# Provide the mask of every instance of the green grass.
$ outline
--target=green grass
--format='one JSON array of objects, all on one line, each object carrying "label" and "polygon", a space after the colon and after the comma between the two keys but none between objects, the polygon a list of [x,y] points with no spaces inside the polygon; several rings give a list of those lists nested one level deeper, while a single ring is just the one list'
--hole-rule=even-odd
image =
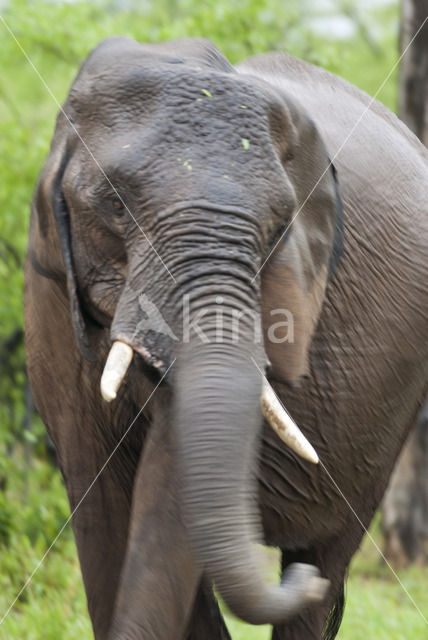
[{"label": "green grass", "polygon": [[[427,593],[428,583],[428,567],[424,568],[411,567],[407,569],[397,571],[395,576],[389,567],[381,560],[378,552],[367,535],[359,552],[354,558],[351,566],[347,589],[347,605],[342,627],[338,639],[343,640],[370,640],[374,637],[378,640],[421,640],[428,637],[428,621],[428,603]],[[378,546],[382,546],[378,523],[374,521],[370,532]]]},{"label": "green grass", "polygon": [[[0,640],[59,640],[84,640],[93,638],[89,617],[87,611],[80,570],[77,559],[74,542],[69,536],[67,540],[61,542],[57,550],[50,553],[3,623],[0,627]],[[43,557],[43,549],[30,546],[24,537],[18,537],[8,554],[9,559],[13,556],[15,561],[12,565],[2,560],[0,564],[0,572],[3,577],[3,586],[0,598],[0,605],[3,616],[27,578]],[[9,578],[13,586],[4,584],[5,578]],[[22,584],[17,582],[17,574],[22,578]],[[10,571],[17,571],[11,576]]]},{"label": "green grass", "polygon": [[57,543],[44,561],[39,563],[69,515],[69,508],[60,472],[45,461],[35,460],[32,466],[27,466],[23,448],[17,447],[4,469],[9,484],[0,502],[0,618],[4,616],[35,568],[39,566],[28,586],[24,589],[0,627],[0,640],[56,640],[60,638],[67,640],[81,640],[92,636],[73,536],[69,526],[64,531]]}]

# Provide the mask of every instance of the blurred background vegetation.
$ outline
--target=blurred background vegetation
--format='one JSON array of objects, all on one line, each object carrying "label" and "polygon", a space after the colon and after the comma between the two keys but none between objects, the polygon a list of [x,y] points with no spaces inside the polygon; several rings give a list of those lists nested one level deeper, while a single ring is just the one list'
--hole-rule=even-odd
[{"label": "blurred background vegetation", "polygon": [[[111,34],[126,35],[145,42],[189,36],[203,36],[213,40],[233,63],[249,55],[270,50],[284,50],[336,73],[373,95],[398,59],[399,7],[395,0],[241,0],[238,4],[225,0],[109,0],[88,3],[32,0],[0,1],[0,12],[6,23],[0,21],[0,146],[1,152],[0,211],[0,621],[70,514],[64,488],[42,425],[34,411],[26,379],[22,323],[23,265],[32,192],[49,146],[58,107],[51,94],[61,103],[82,60],[101,39]],[[92,637],[71,530],[68,526],[0,626],[0,639],[42,640],[87,640]],[[379,562],[378,553],[368,540],[353,564],[348,590],[349,602],[340,636],[341,640],[427,638],[427,626],[387,567]],[[428,617],[423,569],[413,568],[400,572],[401,580]],[[228,618],[235,639],[268,638],[269,629],[250,628]],[[397,103],[397,70],[377,97],[394,111]],[[372,535],[379,536],[376,523]]]}]

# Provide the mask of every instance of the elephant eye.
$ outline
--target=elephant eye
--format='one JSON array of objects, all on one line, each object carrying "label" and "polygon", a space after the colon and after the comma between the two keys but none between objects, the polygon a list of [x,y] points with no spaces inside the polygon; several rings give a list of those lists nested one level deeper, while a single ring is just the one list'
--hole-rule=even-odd
[{"label": "elephant eye", "polygon": [[111,202],[113,209],[114,213],[119,216],[123,215],[125,209],[124,204],[120,199],[116,198],[113,198]]},{"label": "elephant eye", "polygon": [[288,238],[290,231],[290,224],[286,225],[283,225],[277,229],[271,238],[270,242],[268,244],[268,250],[272,251],[276,247],[285,243]]}]

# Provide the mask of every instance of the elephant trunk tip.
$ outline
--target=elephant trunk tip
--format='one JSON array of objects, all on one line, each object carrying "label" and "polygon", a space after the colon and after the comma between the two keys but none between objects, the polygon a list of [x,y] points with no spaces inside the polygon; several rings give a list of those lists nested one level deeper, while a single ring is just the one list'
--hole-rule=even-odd
[{"label": "elephant trunk tip", "polygon": [[[294,563],[288,567],[283,576],[280,586],[265,586],[263,594],[257,588],[250,594],[245,586],[240,589],[224,593],[220,586],[219,591],[229,608],[236,616],[253,625],[274,624],[281,624],[286,622],[291,618],[299,614],[306,608],[323,602],[330,585],[329,580],[320,577],[319,571],[315,566],[301,563]],[[243,591],[247,591],[244,596]]]}]

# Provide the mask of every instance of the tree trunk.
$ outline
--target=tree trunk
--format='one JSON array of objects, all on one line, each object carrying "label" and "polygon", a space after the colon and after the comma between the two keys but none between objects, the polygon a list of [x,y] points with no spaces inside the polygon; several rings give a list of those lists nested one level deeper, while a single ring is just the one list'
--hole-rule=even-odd
[{"label": "tree trunk", "polygon": [[426,146],[428,143],[428,20],[424,25],[414,40],[414,36],[428,15],[428,0],[402,0],[402,5],[400,39],[401,54],[408,48],[401,61],[399,82],[398,115]]},{"label": "tree trunk", "polygon": [[421,565],[426,563],[428,558],[428,400],[418,417],[416,427],[412,430],[396,466],[383,502],[382,526],[385,537],[385,554],[389,561],[397,568],[401,568],[413,563]]}]

